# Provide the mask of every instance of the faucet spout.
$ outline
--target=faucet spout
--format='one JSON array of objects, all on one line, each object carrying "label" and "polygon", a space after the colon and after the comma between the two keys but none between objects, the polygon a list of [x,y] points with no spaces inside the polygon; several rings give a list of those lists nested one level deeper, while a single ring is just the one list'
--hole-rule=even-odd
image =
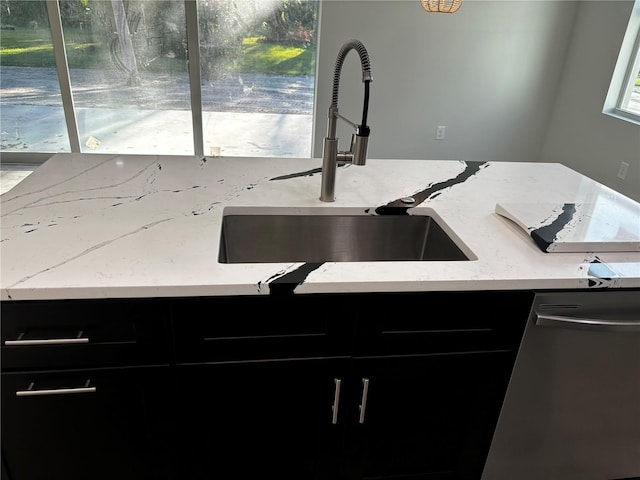
[{"label": "faucet spout", "polygon": [[[353,39],[348,41],[341,47],[335,63],[331,103],[328,113],[327,135],[324,140],[322,174],[322,180],[320,200],[326,202],[333,202],[335,198],[335,182],[337,163],[351,163],[355,165],[365,165],[370,129],[367,124],[369,97],[369,86],[372,80],[371,67],[368,53],[364,45],[358,40]],[[356,50],[359,54],[362,70],[362,80],[364,84],[364,96],[362,118],[360,125],[353,123],[339,114],[338,105],[339,86],[342,67],[346,56],[352,50]],[[354,127],[356,133],[352,137],[350,149],[342,152],[338,150],[338,140],[336,136],[337,119],[341,119]]]}]

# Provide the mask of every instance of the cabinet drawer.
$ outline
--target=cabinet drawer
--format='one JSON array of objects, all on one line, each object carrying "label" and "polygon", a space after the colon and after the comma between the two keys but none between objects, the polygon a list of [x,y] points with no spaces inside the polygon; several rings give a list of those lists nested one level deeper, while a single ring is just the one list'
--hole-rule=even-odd
[{"label": "cabinet drawer", "polygon": [[159,300],[93,300],[89,301],[50,301],[4,302],[0,305],[2,314],[1,331],[2,371],[17,369],[53,368],[155,364],[169,362],[169,343],[167,333],[169,303]]},{"label": "cabinet drawer", "polygon": [[185,363],[320,357],[349,355],[352,339],[353,316],[351,311],[353,302],[344,296],[324,295],[302,295],[298,296],[267,296],[179,299],[174,301],[172,311],[177,361]]},{"label": "cabinet drawer", "polygon": [[172,435],[170,418],[167,413],[171,404],[167,390],[169,367],[156,366],[86,370],[37,371],[2,373],[2,452],[11,478],[18,480],[33,480],[62,477],[66,480],[162,480],[169,480],[169,460],[172,451],[169,446]]},{"label": "cabinet drawer", "polygon": [[481,351],[513,350],[518,348],[533,299],[532,292],[521,291],[513,292],[471,291],[465,292],[386,293],[362,296],[358,326],[358,336],[355,352],[359,356],[398,355]]}]

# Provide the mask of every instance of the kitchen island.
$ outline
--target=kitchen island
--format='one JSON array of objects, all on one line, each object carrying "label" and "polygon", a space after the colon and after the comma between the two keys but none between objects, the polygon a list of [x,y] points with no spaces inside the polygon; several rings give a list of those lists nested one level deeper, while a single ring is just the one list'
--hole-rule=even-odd
[{"label": "kitchen island", "polygon": [[[521,226],[496,213],[497,204],[585,205],[604,212],[610,223],[591,225],[591,229],[610,237],[625,231],[627,236],[638,237],[640,228],[629,212],[638,212],[638,203],[559,164],[507,162],[485,162],[394,160],[369,160],[366,166],[338,167],[335,203],[324,203],[319,200],[321,159],[231,158],[57,154],[2,198],[2,283],[1,300],[242,295],[269,294],[272,286],[286,284],[293,293],[313,293],[572,288],[640,288],[640,250],[622,251],[544,252]],[[440,262],[328,262],[311,267],[302,263],[223,264],[218,261],[221,223],[225,207],[240,206],[302,207],[354,207],[372,211],[409,196],[415,197],[417,206],[432,208],[472,255],[470,261]],[[583,220],[577,228],[590,228]]]},{"label": "kitchen island", "polygon": [[[396,160],[369,160],[366,166],[338,167],[335,203],[320,202],[320,160],[311,159],[226,158],[60,154],[52,158],[2,198],[2,480],[28,480],[44,478],[153,480],[274,478],[296,480],[426,479],[480,480],[527,320],[538,291],[592,291],[600,299],[612,290],[636,298],[640,283],[640,252],[636,249],[638,204],[559,164]],[[246,208],[349,209],[368,215],[405,215],[423,209],[438,220],[464,254],[466,259],[415,261],[221,263],[219,254],[224,213]],[[581,237],[602,249],[578,251]],[[514,221],[504,216],[525,213]]]}]

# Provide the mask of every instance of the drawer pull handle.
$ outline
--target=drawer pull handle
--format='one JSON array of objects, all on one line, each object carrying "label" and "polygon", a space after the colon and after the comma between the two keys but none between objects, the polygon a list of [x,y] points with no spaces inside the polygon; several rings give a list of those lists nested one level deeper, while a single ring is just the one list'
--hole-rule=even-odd
[{"label": "drawer pull handle", "polygon": [[29,396],[36,396],[59,395],[75,394],[86,393],[96,393],[96,387],[89,387],[90,381],[88,379],[83,387],[67,388],[51,389],[33,390],[34,382],[31,382],[28,388],[25,390],[16,391],[16,396],[20,397]]},{"label": "drawer pull handle", "polygon": [[369,382],[369,378],[362,378],[363,387],[362,392],[362,396],[361,403],[359,406],[359,423],[362,424],[364,423],[366,407],[368,392]]},{"label": "drawer pull handle", "polygon": [[84,331],[79,331],[77,336],[73,338],[39,339],[31,339],[27,340],[23,339],[24,332],[21,333],[16,340],[5,340],[5,346],[20,346],[43,345],[52,345],[75,344],[82,344],[89,343],[89,337],[82,337]]},{"label": "drawer pull handle", "polygon": [[631,319],[618,321],[616,320],[597,318],[583,318],[567,316],[548,315],[536,312],[536,325],[550,327],[599,331],[618,332],[640,332],[640,320]]},{"label": "drawer pull handle", "polygon": [[335,378],[334,380],[335,388],[334,395],[334,399],[332,407],[332,424],[337,424],[338,412],[340,393],[341,383],[341,379]]}]

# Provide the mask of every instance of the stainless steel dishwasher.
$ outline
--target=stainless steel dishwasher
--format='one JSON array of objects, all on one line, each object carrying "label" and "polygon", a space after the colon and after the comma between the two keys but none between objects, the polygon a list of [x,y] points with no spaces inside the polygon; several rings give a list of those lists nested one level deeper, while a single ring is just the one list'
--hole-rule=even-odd
[{"label": "stainless steel dishwasher", "polygon": [[640,290],[592,290],[564,292],[540,292],[536,294],[481,480],[640,480]]}]

